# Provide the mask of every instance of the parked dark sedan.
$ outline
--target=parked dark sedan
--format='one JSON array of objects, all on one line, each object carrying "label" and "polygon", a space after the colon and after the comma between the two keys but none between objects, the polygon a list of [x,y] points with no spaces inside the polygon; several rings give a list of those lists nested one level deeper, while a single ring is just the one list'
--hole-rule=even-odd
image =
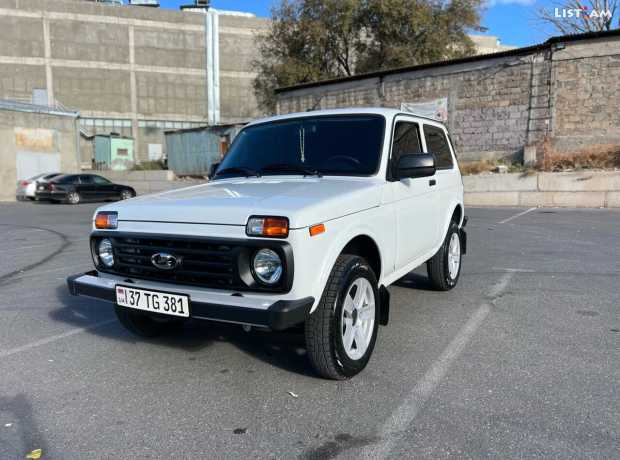
[{"label": "parked dark sedan", "polygon": [[65,202],[71,204],[77,204],[84,201],[124,200],[136,196],[135,190],[128,186],[115,184],[103,177],[92,174],[69,174],[59,176],[45,183],[39,184],[36,191],[36,198],[39,200],[46,200],[54,202]]}]

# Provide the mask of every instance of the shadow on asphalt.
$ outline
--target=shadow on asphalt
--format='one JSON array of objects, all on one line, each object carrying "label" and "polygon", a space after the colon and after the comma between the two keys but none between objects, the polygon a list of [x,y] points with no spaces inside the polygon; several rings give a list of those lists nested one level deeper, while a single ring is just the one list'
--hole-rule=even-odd
[{"label": "shadow on asphalt", "polygon": [[418,290],[436,291],[435,290],[429,281],[428,276],[413,272],[411,272],[406,275],[398,280],[393,285],[398,287],[407,288]]},{"label": "shadow on asphalt", "polygon": [[[144,339],[133,335],[127,331],[118,323],[113,323],[108,326],[89,329],[87,333],[110,339],[129,343],[146,342],[179,349],[191,353],[203,350],[218,342],[230,343],[251,357],[284,370],[311,377],[316,377],[307,359],[302,328],[283,331],[268,331],[252,330],[249,334],[237,325],[201,320],[189,320],[180,328],[174,327],[167,333],[155,339]],[[56,297],[62,307],[50,312],[51,319],[77,327],[87,328],[96,323],[114,318],[112,304],[94,299],[70,296],[66,285],[61,285],[56,290]]]},{"label": "shadow on asphalt", "polygon": [[2,429],[0,433],[0,458],[23,458],[27,453],[40,448],[44,454],[48,449],[45,439],[36,421],[32,405],[28,399],[24,394],[18,394],[14,396],[0,396],[0,418],[8,422]]}]

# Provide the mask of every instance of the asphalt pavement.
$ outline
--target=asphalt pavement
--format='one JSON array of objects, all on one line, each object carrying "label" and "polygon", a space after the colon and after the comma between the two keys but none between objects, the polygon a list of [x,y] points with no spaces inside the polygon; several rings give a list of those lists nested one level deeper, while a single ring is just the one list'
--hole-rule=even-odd
[{"label": "asphalt pavement", "polygon": [[528,209],[467,209],[469,242],[459,286],[447,293],[431,291],[421,268],[392,286],[391,324],[380,328],[376,349],[366,371],[351,380],[337,383],[315,377],[309,365],[300,333],[293,331],[279,333],[243,332],[239,326],[197,322],[155,341],[136,338],[119,326],[109,303],[69,296],[64,278],[92,267],[87,240],[94,204],[73,206],[30,203],[0,204],[0,459],[21,459],[33,449],[41,449],[44,459],[120,458],[304,458],[620,458],[620,213],[614,210]]}]

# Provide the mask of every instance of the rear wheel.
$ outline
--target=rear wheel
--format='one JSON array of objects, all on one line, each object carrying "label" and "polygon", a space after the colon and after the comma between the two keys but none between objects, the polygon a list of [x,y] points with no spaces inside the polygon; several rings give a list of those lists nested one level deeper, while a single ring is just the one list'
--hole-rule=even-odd
[{"label": "rear wheel", "polygon": [[366,366],[374,349],[377,335],[379,312],[379,300],[377,282],[374,272],[362,257],[350,255],[340,255],[333,268],[319,304],[305,324],[305,333],[308,355],[313,366],[317,373],[326,378],[339,380],[349,378],[361,372]]},{"label": "rear wheel", "polygon": [[69,204],[76,205],[80,203],[81,199],[80,195],[76,192],[75,191],[73,192],[69,192],[67,195],[67,201]]},{"label": "rear wheel", "polygon": [[427,270],[428,276],[434,288],[443,291],[451,290],[457,284],[460,274],[461,267],[462,249],[458,224],[453,221],[450,225],[443,244],[436,254],[427,262]]},{"label": "rear wheel", "polygon": [[115,312],[121,324],[128,330],[134,334],[146,338],[152,338],[160,335],[173,324],[178,324],[173,320],[163,319],[157,320],[147,314],[124,307],[116,305],[115,308]]}]

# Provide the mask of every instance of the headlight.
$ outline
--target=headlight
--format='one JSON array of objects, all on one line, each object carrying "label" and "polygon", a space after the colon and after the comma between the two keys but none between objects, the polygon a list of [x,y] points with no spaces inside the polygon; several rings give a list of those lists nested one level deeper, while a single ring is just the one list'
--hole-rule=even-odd
[{"label": "headlight", "polygon": [[259,282],[270,285],[276,284],[281,278],[283,269],[282,262],[279,256],[274,250],[264,248],[256,252],[253,261],[253,270],[255,277]]},{"label": "headlight", "polygon": [[98,247],[98,255],[99,259],[104,266],[109,268],[114,265],[114,258],[112,244],[110,240],[105,238],[99,242]]}]

